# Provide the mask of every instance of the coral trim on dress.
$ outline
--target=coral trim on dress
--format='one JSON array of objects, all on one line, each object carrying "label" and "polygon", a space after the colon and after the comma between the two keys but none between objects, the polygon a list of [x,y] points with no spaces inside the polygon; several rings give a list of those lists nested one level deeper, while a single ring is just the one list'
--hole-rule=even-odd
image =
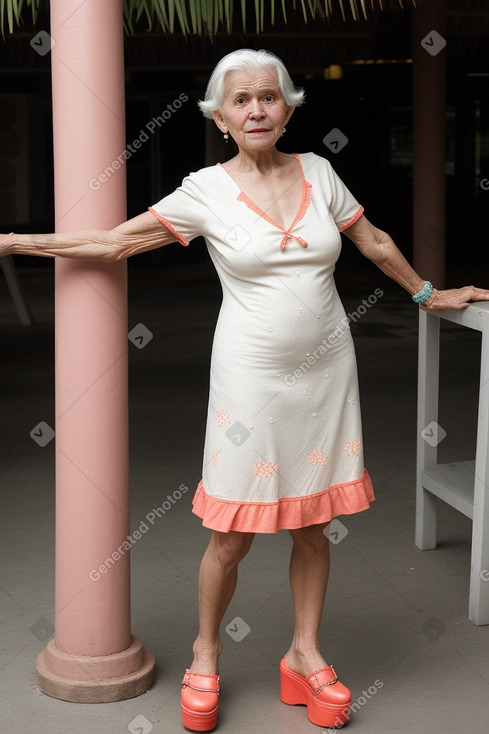
[{"label": "coral trim on dress", "polygon": [[339,228],[338,229],[339,232],[342,232],[354,224],[362,215],[364,211],[364,207],[360,206],[359,210],[344,224]]},{"label": "coral trim on dress", "polygon": [[[244,203],[253,211],[275,227],[281,230],[284,234],[280,244],[280,249],[284,251],[288,239],[292,238],[296,239],[303,248],[308,248],[308,243],[302,238],[295,235],[291,231],[304,216],[310,204],[312,184],[306,180],[299,154],[295,153],[293,155],[299,163],[302,179],[302,195],[300,204],[296,215],[290,226],[286,229],[279,224],[255,203],[248,195],[241,191],[237,198]],[[231,178],[234,181],[232,177],[222,164],[218,164]]]},{"label": "coral trim on dress", "polygon": [[154,208],[150,206],[148,210],[170,231],[183,246],[189,246],[189,242],[179,233],[175,229],[170,222],[160,215]]},{"label": "coral trim on dress", "polygon": [[275,502],[244,502],[215,498],[206,493],[202,479],[199,483],[193,499],[193,513],[201,517],[203,526],[221,532],[237,531],[242,532],[274,533],[281,529],[294,529],[328,522],[336,516],[354,514],[369,508],[375,497],[370,477],[366,469],[362,477],[356,480],[332,486],[322,491],[308,496],[284,497]]}]

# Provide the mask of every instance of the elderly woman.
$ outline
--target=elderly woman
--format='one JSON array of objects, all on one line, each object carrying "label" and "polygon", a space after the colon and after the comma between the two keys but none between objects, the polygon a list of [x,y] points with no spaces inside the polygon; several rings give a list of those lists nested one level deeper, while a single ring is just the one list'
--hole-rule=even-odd
[{"label": "elderly woman", "polygon": [[179,241],[184,246],[202,234],[223,286],[223,301],[214,338],[203,473],[193,501],[193,510],[213,532],[200,566],[199,631],[193,646],[194,658],[183,679],[181,701],[184,726],[203,732],[216,727],[219,689],[218,662],[222,647],[219,628],[236,587],[238,564],[250,548],[255,533],[272,533],[288,528],[292,538],[290,576],[295,618],[294,637],[280,664],[281,700],[288,704],[306,704],[309,720],[319,726],[342,726],[348,718],[351,695],[319,651],[318,636],[329,571],[328,523],[336,516],[366,510],[375,497],[364,465],[355,356],[347,319],[334,284],[333,273],[344,231],[366,257],[403,287],[425,311],[464,307],[472,300],[489,300],[489,291],[471,287],[438,291],[415,272],[389,237],[366,220],[363,209],[335,173],[328,161],[312,153],[286,155],[275,148],[296,107],[303,103],[303,91],[295,88],[282,62],[269,52],[243,49],[222,58],[211,76],[201,110],[214,120],[226,140],[232,136],[239,151],[232,159],[188,175],[179,188],[142,214],[109,231],[90,230],[58,235],[8,235],[0,237],[0,255],[16,253],[113,261]]}]

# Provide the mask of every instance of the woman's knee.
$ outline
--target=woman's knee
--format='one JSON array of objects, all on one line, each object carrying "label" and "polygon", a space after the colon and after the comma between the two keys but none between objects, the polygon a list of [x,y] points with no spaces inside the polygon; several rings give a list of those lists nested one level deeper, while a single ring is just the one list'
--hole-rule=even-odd
[{"label": "woman's knee", "polygon": [[222,567],[226,567],[233,566],[240,562],[247,554],[254,538],[254,533],[245,533],[232,531],[227,533],[223,533],[214,531],[212,540],[220,563]]},{"label": "woman's knee", "polygon": [[323,523],[318,525],[314,525],[289,531],[291,535],[294,545],[298,546],[303,552],[314,554],[319,553],[327,547],[329,548],[329,540],[327,532],[328,523]]}]

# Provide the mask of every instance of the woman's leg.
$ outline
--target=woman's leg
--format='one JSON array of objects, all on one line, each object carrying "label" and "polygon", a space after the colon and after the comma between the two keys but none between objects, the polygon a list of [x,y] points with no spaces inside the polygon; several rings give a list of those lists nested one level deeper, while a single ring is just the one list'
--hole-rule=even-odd
[{"label": "woman's leg", "polygon": [[236,588],[239,561],[248,553],[255,534],[235,532],[223,533],[214,531],[201,563],[199,577],[199,632],[193,646],[194,659],[190,668],[191,671],[203,674],[218,674],[218,659],[222,649],[219,631],[222,620]]},{"label": "woman's leg", "polygon": [[287,664],[295,672],[304,677],[328,664],[320,654],[318,638],[328,579],[330,563],[329,540],[324,533],[325,523],[290,531],[293,541],[293,545],[290,562],[290,581],[293,598],[295,621],[295,628],[293,640],[287,655]]}]

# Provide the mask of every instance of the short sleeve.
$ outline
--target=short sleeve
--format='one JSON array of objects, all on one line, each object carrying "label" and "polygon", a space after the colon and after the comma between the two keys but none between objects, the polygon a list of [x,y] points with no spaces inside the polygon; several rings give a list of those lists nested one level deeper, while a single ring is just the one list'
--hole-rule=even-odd
[{"label": "short sleeve", "polygon": [[147,209],[169,230],[182,245],[188,246],[191,240],[198,236],[205,234],[205,224],[209,217],[209,209],[205,202],[205,186],[201,180],[202,176],[198,173],[191,173],[183,179],[182,184],[175,190]]},{"label": "short sleeve", "polygon": [[328,176],[331,193],[330,206],[331,214],[340,233],[357,221],[363,213],[364,209],[349,190],[334,170],[328,160],[324,159],[327,165]]}]

